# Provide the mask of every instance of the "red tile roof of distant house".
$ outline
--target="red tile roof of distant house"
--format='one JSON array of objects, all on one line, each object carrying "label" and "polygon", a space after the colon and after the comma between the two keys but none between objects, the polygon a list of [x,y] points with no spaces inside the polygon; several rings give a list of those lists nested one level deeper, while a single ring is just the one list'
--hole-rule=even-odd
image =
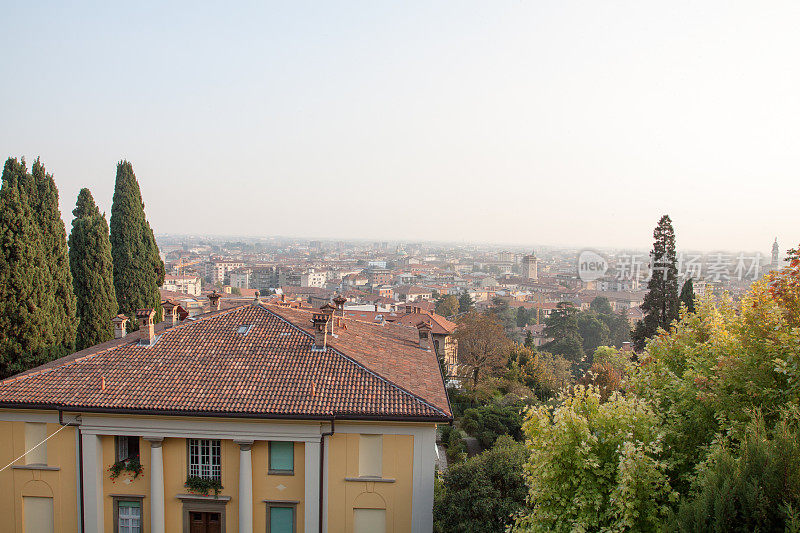
[{"label": "red tile roof of distant house", "polygon": [[216,416],[249,416],[269,418],[323,418],[448,421],[452,417],[435,353],[420,348],[417,329],[400,325],[374,325],[344,318],[323,351],[315,351],[311,322],[312,310],[289,308],[274,304],[251,304],[199,316],[171,329],[157,328],[157,341],[151,345],[140,345],[138,333],[104,343],[0,382],[0,406],[95,411]]}]

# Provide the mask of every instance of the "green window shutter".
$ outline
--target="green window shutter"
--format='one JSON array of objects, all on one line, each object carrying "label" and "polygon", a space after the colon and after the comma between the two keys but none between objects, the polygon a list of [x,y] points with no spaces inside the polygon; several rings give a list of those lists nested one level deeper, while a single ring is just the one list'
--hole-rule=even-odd
[{"label": "green window shutter", "polygon": [[294,442],[276,441],[271,441],[269,448],[269,470],[290,471],[294,470]]},{"label": "green window shutter", "polygon": [[274,506],[270,508],[270,533],[294,533],[294,512],[292,507],[276,507]]}]

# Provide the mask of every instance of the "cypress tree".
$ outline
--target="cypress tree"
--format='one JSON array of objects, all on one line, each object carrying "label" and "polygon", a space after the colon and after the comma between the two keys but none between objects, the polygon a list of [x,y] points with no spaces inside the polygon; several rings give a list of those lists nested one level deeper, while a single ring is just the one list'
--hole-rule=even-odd
[{"label": "cypress tree", "polygon": [[680,300],[682,304],[686,306],[686,310],[690,312],[690,313],[694,313],[694,282],[692,282],[692,278],[688,278],[683,284],[683,287],[681,287],[681,293]]},{"label": "cypress tree", "polygon": [[113,338],[113,327],[111,320],[117,313],[117,303],[113,280],[113,266],[108,224],[96,205],[89,189],[83,188],[78,195],[69,241],[69,259],[75,295],[77,299],[77,313],[79,320],[76,337],[76,348],[80,350]]},{"label": "cypress tree", "polygon": [[122,160],[117,166],[116,180],[110,220],[110,240],[112,248],[114,286],[118,305],[121,312],[131,317],[134,325],[136,324],[135,313],[138,308],[154,308],[156,312],[155,321],[160,321],[162,316],[159,288],[164,279],[164,265],[160,258],[156,241],[152,230],[146,219],[140,189],[130,162]]},{"label": "cypress tree", "polygon": [[24,159],[20,162],[10,157],[4,165],[0,190],[0,376],[6,377],[46,362],[52,358],[55,339],[48,314],[50,305],[49,288],[45,272],[48,268],[45,262],[39,226],[28,199],[28,194],[33,190],[31,178],[27,171]]},{"label": "cypress tree", "polygon": [[33,165],[31,174],[34,193],[29,199],[32,210],[38,223],[41,236],[41,245],[46,263],[43,272],[48,289],[47,311],[54,338],[52,357],[59,357],[74,351],[77,322],[76,317],[76,301],[73,289],[73,282],[69,263],[66,230],[58,205],[58,191],[52,175],[48,174],[38,158]]},{"label": "cypress tree", "polygon": [[676,259],[675,236],[670,217],[664,214],[653,232],[654,240],[653,249],[651,253],[652,269],[651,277],[648,283],[648,291],[641,307],[645,314],[644,318],[637,323],[632,335],[635,348],[640,351],[644,349],[647,340],[656,334],[659,327],[668,330],[672,322],[678,318],[679,310],[678,288]]}]

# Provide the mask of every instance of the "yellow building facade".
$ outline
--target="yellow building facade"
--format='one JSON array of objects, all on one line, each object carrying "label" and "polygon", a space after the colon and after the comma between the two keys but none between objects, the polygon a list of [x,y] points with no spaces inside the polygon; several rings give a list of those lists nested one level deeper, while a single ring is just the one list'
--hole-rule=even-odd
[{"label": "yellow building facade", "polygon": [[[7,410],[0,411],[0,463],[8,464],[38,442],[39,435],[47,439],[31,463],[22,458],[0,474],[0,485],[6,489],[0,498],[0,511],[5,518],[0,530],[20,532],[120,532],[120,502],[138,503],[138,522],[130,531],[150,532],[241,531],[272,531],[271,514],[276,509],[290,509],[292,531],[369,532],[431,531],[432,525],[432,503],[435,426],[430,424],[375,424],[363,422],[317,423],[164,417],[129,417],[63,412],[60,424],[58,412]],[[189,471],[189,439],[220,441],[221,488],[218,495],[193,493],[185,485]],[[125,470],[113,480],[110,469],[117,459],[118,438],[131,436],[138,440],[142,473],[135,476]],[[270,473],[270,442],[292,442],[293,466],[292,472]],[[193,527],[192,515],[202,515]]]}]

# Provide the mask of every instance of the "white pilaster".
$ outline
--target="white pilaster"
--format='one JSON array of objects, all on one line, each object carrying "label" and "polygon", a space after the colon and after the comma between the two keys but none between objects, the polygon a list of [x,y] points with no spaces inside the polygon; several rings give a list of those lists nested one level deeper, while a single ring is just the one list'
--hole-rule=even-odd
[{"label": "white pilaster", "polygon": [[151,533],[164,533],[165,529],[164,488],[163,461],[162,449],[163,437],[144,437],[145,440],[150,442],[150,517],[151,521],[150,530]]},{"label": "white pilaster", "polygon": [[104,528],[102,477],[102,449],[99,435],[82,434],[83,471],[84,527],[85,533],[104,533]]},{"label": "white pilaster", "polygon": [[253,529],[253,502],[252,469],[251,451],[253,440],[235,440],[236,444],[240,446],[239,465],[239,488],[238,492],[239,502],[239,533],[252,533]]},{"label": "white pilaster", "polygon": [[305,508],[304,519],[304,530],[308,533],[320,531],[319,518],[319,514],[320,496],[319,492],[320,474],[320,445],[319,441],[305,441],[305,481],[304,504]]},{"label": "white pilaster", "polygon": [[435,426],[421,428],[414,432],[414,454],[412,470],[413,474],[412,515],[412,532],[418,533],[433,531],[433,509],[435,458]]}]

